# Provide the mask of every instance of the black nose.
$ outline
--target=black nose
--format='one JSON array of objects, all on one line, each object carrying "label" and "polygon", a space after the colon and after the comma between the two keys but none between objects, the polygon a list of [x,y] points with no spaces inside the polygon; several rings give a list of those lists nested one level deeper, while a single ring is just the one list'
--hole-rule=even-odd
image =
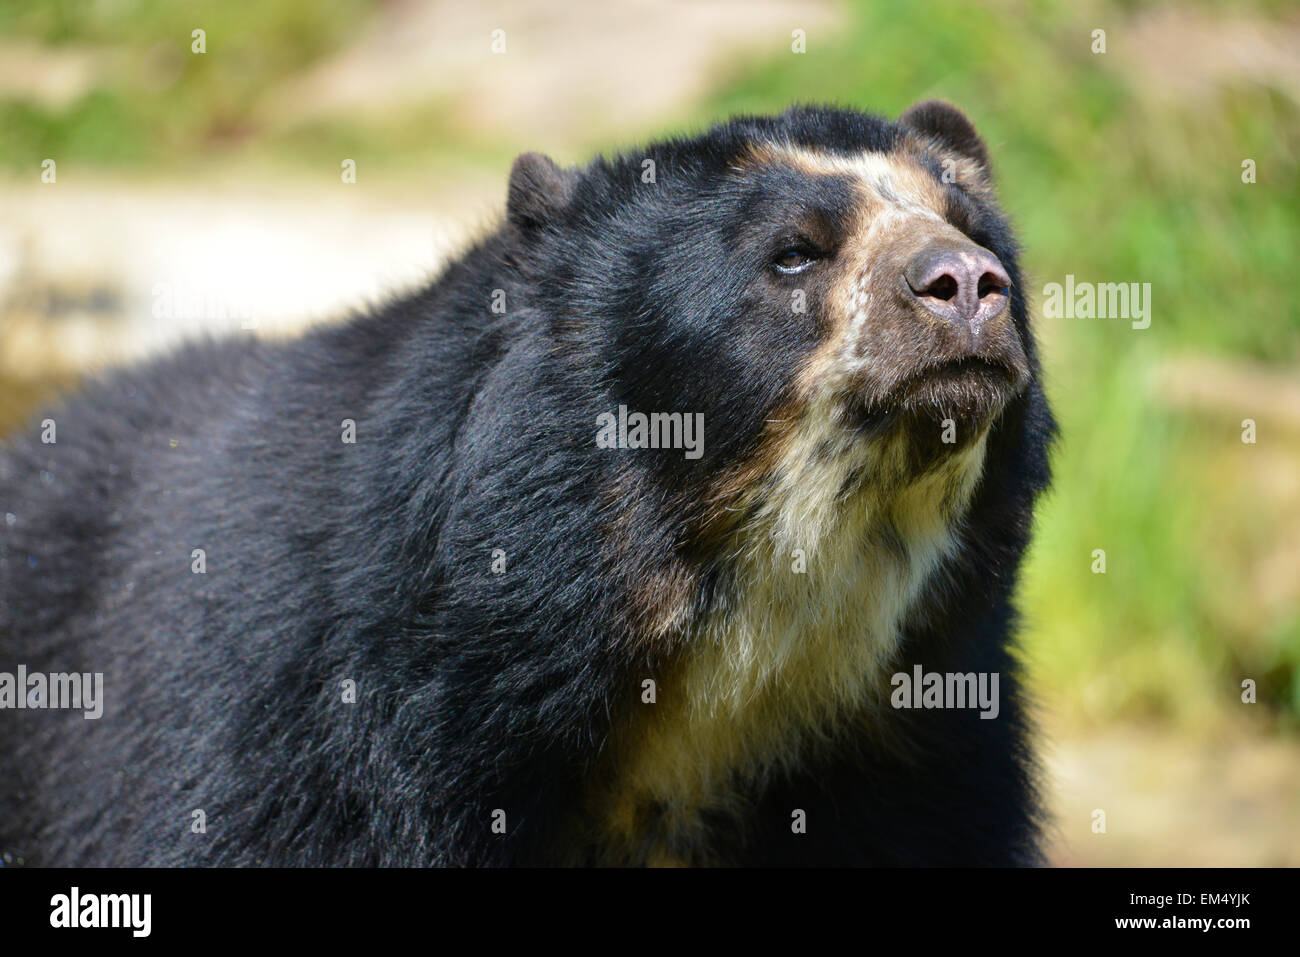
[{"label": "black nose", "polygon": [[904,277],[916,301],[932,313],[946,320],[964,322],[975,332],[983,324],[1003,313],[1006,309],[1010,280],[997,257],[987,250],[973,243],[929,246],[912,259],[904,271]]}]

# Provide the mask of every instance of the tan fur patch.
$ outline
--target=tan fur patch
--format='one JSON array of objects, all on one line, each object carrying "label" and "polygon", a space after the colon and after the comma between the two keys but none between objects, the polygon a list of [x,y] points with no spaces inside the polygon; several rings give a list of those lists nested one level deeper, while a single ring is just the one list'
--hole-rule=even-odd
[{"label": "tan fur patch", "polygon": [[[861,348],[868,335],[889,335],[890,325],[879,321],[884,311],[897,306],[888,300],[889,284],[875,281],[880,273],[899,274],[912,254],[928,244],[946,238],[960,240],[965,237],[942,216],[945,204],[943,189],[911,152],[839,155],[768,144],[755,150],[752,160],[787,165],[814,175],[848,175],[860,184],[857,220],[839,254],[838,274],[831,302],[832,333],[802,369],[798,386],[799,395],[807,397],[843,386],[847,377],[862,372]],[[918,315],[914,322],[938,322],[932,317]],[[880,351],[893,355],[893,344],[887,343]]]}]

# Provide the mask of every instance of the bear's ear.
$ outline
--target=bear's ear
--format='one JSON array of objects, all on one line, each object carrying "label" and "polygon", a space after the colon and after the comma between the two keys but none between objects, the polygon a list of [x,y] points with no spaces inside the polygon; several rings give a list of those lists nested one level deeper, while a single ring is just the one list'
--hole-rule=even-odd
[{"label": "bear's ear", "polygon": [[523,230],[533,229],[548,222],[569,203],[577,177],[576,171],[561,169],[548,157],[536,152],[526,152],[516,158],[511,171],[508,190],[507,215],[509,222]]},{"label": "bear's ear", "polygon": [[940,142],[946,148],[979,164],[986,175],[991,171],[986,146],[965,114],[955,106],[939,100],[930,100],[913,105],[899,117],[898,123],[929,136]]}]

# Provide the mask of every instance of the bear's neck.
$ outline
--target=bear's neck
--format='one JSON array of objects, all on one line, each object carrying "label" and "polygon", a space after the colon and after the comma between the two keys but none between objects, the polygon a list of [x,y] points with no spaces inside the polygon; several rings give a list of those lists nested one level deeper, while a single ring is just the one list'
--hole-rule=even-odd
[{"label": "bear's neck", "polygon": [[748,505],[723,554],[726,582],[703,613],[683,627],[679,659],[658,684],[655,704],[643,704],[612,741],[612,786],[603,801],[613,855],[634,862],[665,863],[692,847],[690,863],[708,863],[704,818],[743,806],[742,793],[760,786],[769,775],[800,766],[818,746],[848,733],[874,734],[871,715],[886,707],[903,628],[921,612],[926,589],[958,546],[960,525],[984,465],[985,437],[914,475],[907,474],[904,437],[852,444],[841,454],[828,454],[828,436],[807,428],[785,448],[778,467]]}]

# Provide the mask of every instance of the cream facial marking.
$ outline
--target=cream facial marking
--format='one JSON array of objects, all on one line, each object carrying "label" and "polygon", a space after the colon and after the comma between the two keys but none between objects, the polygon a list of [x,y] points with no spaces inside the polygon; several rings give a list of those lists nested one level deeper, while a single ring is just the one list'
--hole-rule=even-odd
[{"label": "cream facial marking", "polygon": [[823,152],[782,145],[771,144],[754,148],[754,159],[758,162],[788,165],[811,175],[836,175],[853,177],[882,204],[910,214],[923,216],[945,224],[942,213],[945,203],[943,189],[913,155],[906,152],[843,154]]},{"label": "cream facial marking", "polygon": [[942,214],[946,206],[945,190],[909,151],[844,155],[771,144],[754,149],[750,162],[780,164],[816,176],[849,176],[857,181],[859,198],[857,220],[839,254],[830,310],[832,333],[803,369],[799,391],[806,396],[842,389],[849,380],[866,372],[883,385],[899,372],[898,364],[871,363],[868,353],[894,358],[915,347],[914,340],[900,340],[898,325],[879,321],[892,308],[893,284],[890,279],[901,272],[910,255],[927,245],[945,239],[966,239]]}]

